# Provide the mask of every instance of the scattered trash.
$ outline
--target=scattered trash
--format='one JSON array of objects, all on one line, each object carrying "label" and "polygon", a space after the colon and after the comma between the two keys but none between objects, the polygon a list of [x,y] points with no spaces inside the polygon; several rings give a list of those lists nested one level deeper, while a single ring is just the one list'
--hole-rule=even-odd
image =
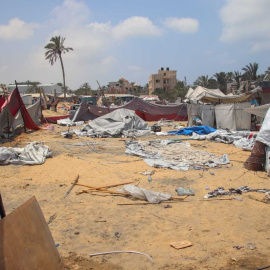
[{"label": "scattered trash", "polygon": [[190,241],[186,240],[178,242],[173,242],[169,244],[176,249],[180,249],[192,246],[192,243]]},{"label": "scattered trash", "polygon": [[79,235],[81,233],[77,231],[73,233],[76,235]]},{"label": "scattered trash", "polygon": [[270,201],[270,192],[267,192],[266,191],[265,196],[266,201]]},{"label": "scattered trash", "polygon": [[50,216],[50,217],[47,223],[48,225],[57,217],[57,213],[53,214],[55,215]]},{"label": "scattered trash", "polygon": [[172,208],[172,206],[168,204],[163,207],[165,208]]},{"label": "scattered trash", "polygon": [[178,193],[179,196],[195,196],[194,191],[190,188],[186,189],[182,187],[178,187],[177,189],[174,190]]},{"label": "scattered trash", "polygon": [[209,190],[211,189],[207,186],[205,186],[205,190]]},{"label": "scattered trash", "polygon": [[142,172],[139,174],[143,175],[152,175],[156,172],[153,170],[149,171]]},{"label": "scattered trash", "polygon": [[236,245],[232,247],[238,250],[239,250],[243,248],[245,247],[243,246]]},{"label": "scattered trash", "polygon": [[256,245],[252,243],[248,243],[247,245],[247,249],[248,247],[251,251],[252,250],[256,249]]},{"label": "scattered trash", "polygon": [[232,199],[240,201],[243,201],[243,199],[239,197],[233,197]]},{"label": "scattered trash", "polygon": [[215,173],[210,171],[209,170],[210,175],[215,175]]},{"label": "scattered trash", "polygon": [[232,257],[231,256],[231,260],[236,262],[237,261],[236,258]]},{"label": "scattered trash", "polygon": [[203,168],[199,166],[194,166],[192,167],[196,170],[203,170]]},{"label": "scattered trash", "polygon": [[240,194],[250,192],[255,192],[266,193],[270,191],[270,189],[252,189],[247,186],[243,186],[236,188],[237,189],[231,188],[227,191],[222,187],[218,187],[217,189],[211,191],[203,197],[206,199],[216,197],[220,195],[225,195]]},{"label": "scattered trash", "polygon": [[31,178],[27,178],[23,180],[27,180],[31,181],[33,179]]},{"label": "scattered trash", "polygon": [[116,253],[131,253],[140,254],[145,256],[149,258],[154,265],[154,262],[152,258],[148,255],[147,254],[135,251],[109,251],[111,252],[107,252],[99,253],[89,254],[90,257],[102,255],[104,255]]},{"label": "scattered trash", "polygon": [[152,178],[150,174],[148,177],[148,182],[152,182]]},{"label": "scattered trash", "polygon": [[115,235],[118,239],[121,235],[121,233],[119,232],[115,232]]},{"label": "scattered trash", "polygon": [[54,245],[57,247],[61,246],[57,243],[57,244]]}]

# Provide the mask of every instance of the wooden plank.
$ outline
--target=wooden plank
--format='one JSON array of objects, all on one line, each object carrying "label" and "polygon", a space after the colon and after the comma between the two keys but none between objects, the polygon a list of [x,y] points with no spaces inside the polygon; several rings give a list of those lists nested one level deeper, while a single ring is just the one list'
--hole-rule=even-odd
[{"label": "wooden plank", "polygon": [[65,267],[56,247],[50,231],[42,212],[42,211],[35,197],[33,197],[6,216],[4,219],[0,220],[0,270],[27,270],[31,269],[46,270],[50,269],[53,270],[63,270]]}]

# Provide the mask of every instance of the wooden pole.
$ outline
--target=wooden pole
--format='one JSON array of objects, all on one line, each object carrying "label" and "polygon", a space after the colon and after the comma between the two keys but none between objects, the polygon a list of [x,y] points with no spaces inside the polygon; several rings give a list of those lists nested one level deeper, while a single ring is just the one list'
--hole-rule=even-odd
[{"label": "wooden pole", "polygon": [[[21,105],[20,109],[22,117],[24,124],[24,130],[26,134],[26,129],[25,120],[24,116],[21,110],[22,104]],[[18,88],[17,83],[15,79],[15,83],[17,90]],[[22,101],[20,97],[20,103]],[[18,89],[18,91],[19,91],[19,90]]]}]

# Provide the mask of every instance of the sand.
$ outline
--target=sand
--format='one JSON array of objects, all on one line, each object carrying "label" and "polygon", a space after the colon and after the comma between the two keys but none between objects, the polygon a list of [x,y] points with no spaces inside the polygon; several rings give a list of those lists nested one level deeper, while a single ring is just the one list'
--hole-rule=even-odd
[{"label": "sand", "polygon": [[[67,128],[55,125],[55,131],[42,130],[21,135],[1,146],[22,146],[32,141],[42,141],[51,148],[53,155],[41,166],[2,166],[0,170],[0,188],[7,213],[9,213],[31,197],[36,196],[46,219],[55,218],[49,226],[60,254],[70,269],[255,269],[270,265],[270,205],[263,202],[264,194],[250,193],[239,195],[243,200],[204,200],[203,196],[207,194],[206,185],[212,190],[218,187],[231,188],[247,185],[252,188],[270,188],[270,181],[265,172],[254,173],[243,168],[243,163],[250,153],[229,145],[204,141],[190,141],[192,146],[219,155],[227,153],[231,161],[230,165],[203,171],[191,170],[184,172],[154,167],[155,173],[150,184],[147,177],[139,173],[151,169],[141,158],[125,155],[124,139],[115,138],[98,139],[84,138],[63,139],[59,133]],[[82,191],[82,187],[76,186],[67,197],[63,198],[78,173],[79,183],[95,186],[100,186],[133,181],[141,187],[172,194],[177,197],[175,190],[178,186],[194,188],[195,196],[189,197],[183,201],[155,205],[117,205],[123,203],[133,203],[142,202],[129,198],[100,194],[95,195],[87,194],[76,195],[76,191]],[[153,258],[155,265],[145,256],[134,254],[115,254],[89,258],[90,253],[106,252],[117,250],[131,250],[146,253]],[[170,242],[176,242],[189,239],[193,246],[177,250],[170,246]],[[94,147],[76,146],[72,144],[85,141],[95,143]],[[158,139],[155,135],[141,138],[141,140],[149,140]],[[256,244],[256,250],[247,248],[248,243]],[[236,245],[245,247],[239,250],[232,247]],[[172,208],[164,208],[168,204]]]}]

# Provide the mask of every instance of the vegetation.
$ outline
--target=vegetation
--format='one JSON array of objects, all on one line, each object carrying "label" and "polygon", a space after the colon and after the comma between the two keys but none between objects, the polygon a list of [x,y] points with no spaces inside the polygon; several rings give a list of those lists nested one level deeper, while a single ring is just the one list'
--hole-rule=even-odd
[{"label": "vegetation", "polygon": [[59,57],[61,64],[63,76],[63,80],[64,96],[65,100],[66,98],[66,93],[65,74],[63,62],[62,55],[71,50],[73,50],[73,48],[68,47],[64,47],[64,44],[65,38],[64,38],[60,36],[55,36],[50,39],[50,43],[48,43],[45,47],[45,48],[47,51],[45,53],[45,58],[47,61],[47,58],[52,66],[56,61]]},{"label": "vegetation", "polygon": [[80,88],[73,92],[77,95],[92,95],[92,90],[90,84],[86,82],[87,83],[82,84]]}]

